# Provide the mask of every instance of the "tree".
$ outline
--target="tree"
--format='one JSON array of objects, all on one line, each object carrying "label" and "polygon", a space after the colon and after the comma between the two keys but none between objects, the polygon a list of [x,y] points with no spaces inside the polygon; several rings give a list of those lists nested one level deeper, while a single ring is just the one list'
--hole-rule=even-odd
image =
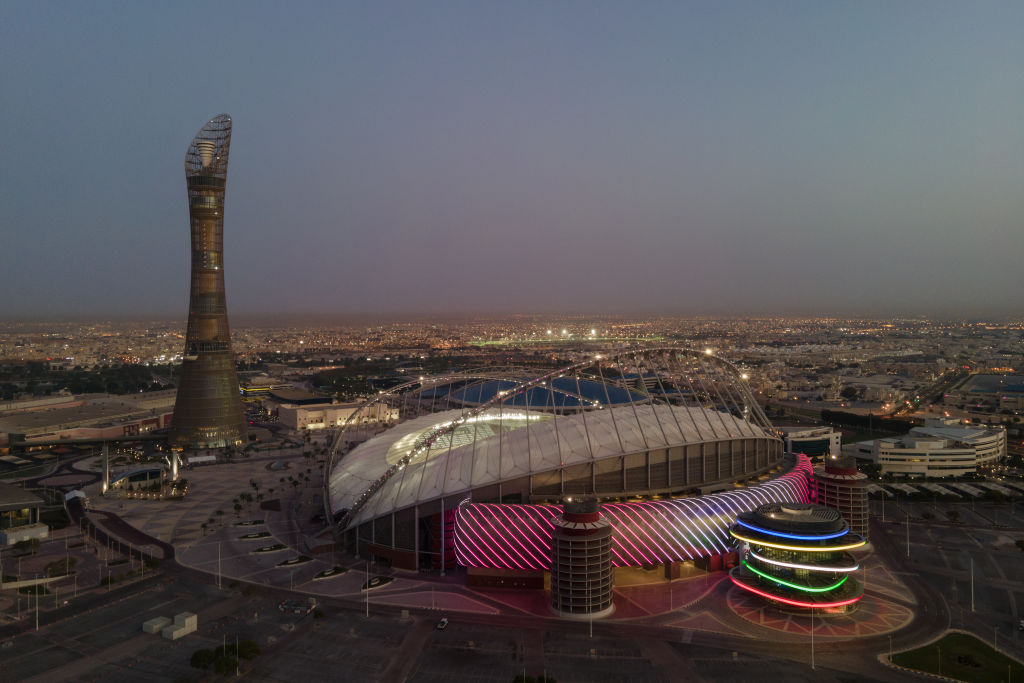
[{"label": "tree", "polygon": [[193,653],[190,659],[190,665],[194,668],[206,670],[210,668],[213,665],[216,658],[214,652],[208,649],[199,649]]},{"label": "tree", "polygon": [[225,677],[232,674],[237,670],[238,664],[238,660],[233,657],[225,655],[226,656],[218,657],[214,663],[214,672]]},{"label": "tree", "polygon": [[261,649],[255,640],[242,640],[238,646],[238,656],[243,659],[250,660],[261,654]]}]

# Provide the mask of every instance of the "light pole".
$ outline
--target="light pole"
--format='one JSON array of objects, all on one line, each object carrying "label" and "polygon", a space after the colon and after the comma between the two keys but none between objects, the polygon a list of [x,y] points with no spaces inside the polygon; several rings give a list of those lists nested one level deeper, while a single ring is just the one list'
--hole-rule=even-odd
[{"label": "light pole", "polygon": [[221,587],[221,543],[222,542],[218,541],[218,557],[217,584],[219,590]]},{"label": "light pole", "polygon": [[973,556],[970,560],[970,572],[971,594],[971,611],[974,612],[975,610],[975,600],[974,581]]},{"label": "light pole", "polygon": [[369,614],[369,559],[367,559],[366,564],[366,573],[365,596],[365,617],[368,618]]},{"label": "light pole", "polygon": [[587,584],[588,604],[589,628],[589,636],[592,640],[593,634],[593,618],[592,599],[591,584],[590,579],[588,574]]},{"label": "light pole", "polygon": [[910,556],[910,514],[908,510],[906,513],[907,520],[906,521],[906,555],[908,559]]},{"label": "light pole", "polygon": [[811,667],[813,671],[815,668],[815,660],[814,637],[814,608],[812,605],[811,610],[811,629],[810,627],[811,635]]}]

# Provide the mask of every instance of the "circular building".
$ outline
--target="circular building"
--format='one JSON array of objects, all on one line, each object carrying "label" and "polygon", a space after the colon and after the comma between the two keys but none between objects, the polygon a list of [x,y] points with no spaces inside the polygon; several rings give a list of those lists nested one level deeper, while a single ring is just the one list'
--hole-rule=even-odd
[{"label": "circular building", "polygon": [[[559,503],[566,496],[584,494],[596,497],[614,529],[612,555],[617,566],[673,561],[728,552],[728,528],[738,513],[775,500],[808,500],[807,459],[785,458],[781,442],[734,366],[710,354],[676,347],[662,347],[595,356],[555,371],[517,368],[418,379],[380,394],[352,414],[335,439],[328,460],[324,494],[325,511],[346,550],[364,556],[372,555],[401,567],[446,569],[454,565],[514,569],[549,569],[554,517],[563,513]],[[386,423],[378,422],[379,415],[398,416]]]},{"label": "circular building", "polygon": [[601,618],[614,612],[612,587],[613,577],[611,558],[612,525],[601,513],[596,498],[586,497],[576,499],[567,498],[563,506],[563,513],[553,519],[554,532],[552,540],[551,577],[551,608],[557,615],[573,618]]},{"label": "circular building", "polygon": [[814,467],[814,499],[816,503],[836,509],[849,524],[852,531],[867,539],[869,534],[869,518],[868,507],[867,476],[857,470],[855,459],[851,456],[831,456],[825,458],[825,463]]},{"label": "circular building", "polygon": [[738,515],[730,533],[740,544],[740,564],[731,570],[730,577],[737,586],[781,605],[803,609],[820,609],[827,613],[846,613],[863,595],[863,586],[852,577],[859,566],[850,551],[865,545],[865,539],[849,530],[849,525],[836,510],[819,505],[803,503],[772,503]]}]

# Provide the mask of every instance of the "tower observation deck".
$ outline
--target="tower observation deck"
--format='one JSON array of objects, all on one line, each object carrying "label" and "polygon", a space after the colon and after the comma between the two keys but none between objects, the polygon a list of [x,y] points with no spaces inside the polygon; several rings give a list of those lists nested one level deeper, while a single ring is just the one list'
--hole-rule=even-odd
[{"label": "tower observation deck", "polygon": [[224,113],[208,121],[194,138],[186,153],[185,170],[189,207],[191,242],[191,281],[189,309],[184,355],[169,440],[171,445],[178,448],[202,448],[221,447],[242,442],[246,428],[231,345],[226,306],[223,261],[223,226],[225,190],[232,126],[231,118]]}]

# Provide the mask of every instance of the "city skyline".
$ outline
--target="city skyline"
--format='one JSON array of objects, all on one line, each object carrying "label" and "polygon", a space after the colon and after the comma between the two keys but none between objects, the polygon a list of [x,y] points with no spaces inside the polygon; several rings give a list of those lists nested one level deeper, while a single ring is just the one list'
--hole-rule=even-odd
[{"label": "city skyline", "polygon": [[[702,6],[524,5],[493,7],[446,3],[434,6],[340,7],[306,5],[306,12],[228,4],[212,7],[9,5],[3,8],[5,81],[20,96],[0,113],[11,163],[0,172],[7,263],[0,284],[10,295],[0,307],[0,318],[184,317],[189,250],[178,229],[184,214],[175,184],[179,141],[210,111],[232,111],[246,152],[236,157],[227,264],[235,314],[370,314],[581,313],[929,315],[979,317],[1016,314],[1022,285],[1024,136],[1014,116],[1024,105],[1019,79],[1024,53],[1015,33],[1023,8],[1001,4],[819,6],[814,4]],[[115,184],[95,166],[116,162],[134,169]]]}]

